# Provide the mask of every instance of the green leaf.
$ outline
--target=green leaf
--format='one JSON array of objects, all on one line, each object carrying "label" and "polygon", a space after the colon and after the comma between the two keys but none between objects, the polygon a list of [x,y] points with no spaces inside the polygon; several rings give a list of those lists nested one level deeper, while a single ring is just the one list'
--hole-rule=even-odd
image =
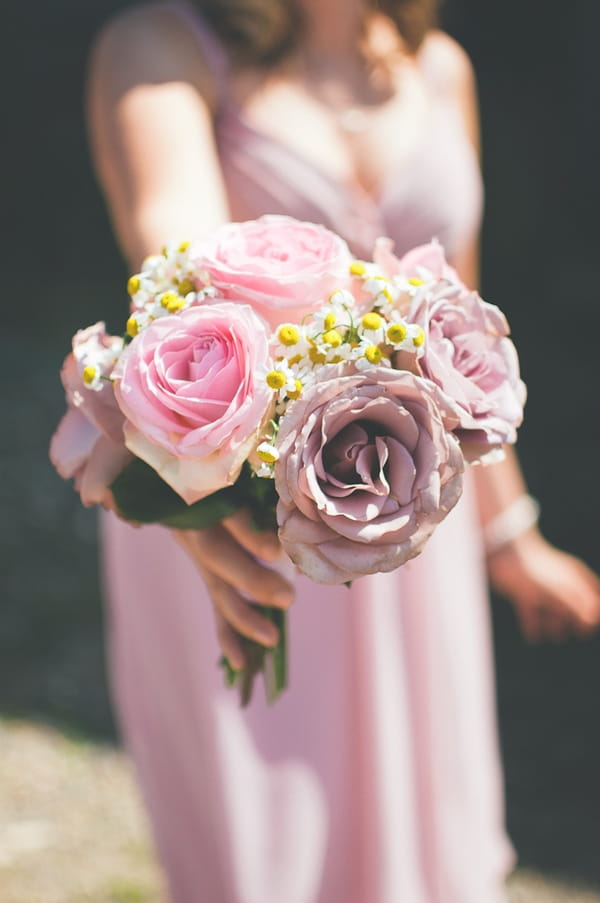
[{"label": "green leaf", "polygon": [[180,529],[201,529],[218,523],[235,512],[241,506],[241,502],[235,498],[235,493],[230,493],[226,490],[222,490],[191,505],[184,503],[184,507],[180,512],[163,517],[160,522],[167,526]]},{"label": "green leaf", "polygon": [[275,647],[267,652],[267,661],[264,668],[265,691],[269,704],[273,704],[287,686],[287,619],[285,610],[271,608],[269,611],[271,619],[279,631],[279,641]]},{"label": "green leaf", "polygon": [[160,476],[154,469],[137,457],[119,475],[110,486],[120,513],[125,519],[140,523],[157,523],[181,529],[201,529],[219,522],[244,506],[251,511],[256,528],[262,530],[275,528],[277,495],[273,480],[255,477],[246,462],[235,484],[224,488],[191,505],[187,504]]},{"label": "green leaf", "polygon": [[187,504],[159,475],[154,469],[140,459],[135,458],[119,475],[110,487],[113,493],[117,507],[124,518],[139,523],[160,523],[169,526],[187,529],[207,527],[234,513],[243,504],[237,486],[227,487],[191,505]]}]

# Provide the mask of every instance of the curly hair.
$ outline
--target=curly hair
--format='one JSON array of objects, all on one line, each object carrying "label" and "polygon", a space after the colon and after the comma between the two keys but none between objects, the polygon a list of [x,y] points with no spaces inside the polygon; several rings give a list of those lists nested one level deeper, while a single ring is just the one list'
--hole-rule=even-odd
[{"label": "curly hair", "polygon": [[[302,33],[303,24],[301,14],[294,3],[289,0],[195,0],[197,5],[218,33],[237,62],[264,65],[275,64],[294,49]],[[408,51],[413,54],[417,51],[428,30],[435,26],[440,0],[367,0],[373,11],[386,15],[395,25]]]}]

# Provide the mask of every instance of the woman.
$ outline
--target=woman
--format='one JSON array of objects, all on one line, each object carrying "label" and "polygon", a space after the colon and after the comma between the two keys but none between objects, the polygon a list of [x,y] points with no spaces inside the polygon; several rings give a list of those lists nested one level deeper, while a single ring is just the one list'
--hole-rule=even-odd
[{"label": "woman", "polygon": [[[134,529],[109,517],[104,531],[111,610],[110,645],[114,694],[126,742],[136,764],[175,903],[493,903],[503,899],[503,879],[513,859],[503,828],[481,537],[477,529],[472,486],[418,559],[395,573],[356,580],[351,589],[320,587],[270,567],[280,553],[274,536],[254,533],[241,513],[215,529],[172,534],[160,528]],[[346,238],[356,256],[369,256],[376,236],[390,234],[399,253],[437,234],[466,282],[474,284],[481,195],[476,157],[477,123],[472,73],[464,54],[448,37],[433,31],[433,0],[212,0],[190,5],[175,1],[135,7],[109,24],[97,42],[92,62],[89,99],[92,146],[121,246],[133,269],[168,239],[195,238],[229,219],[243,220],[271,211],[325,223]],[[585,632],[597,625],[600,607],[595,580],[580,563],[551,549],[538,534],[515,461],[475,472],[480,516],[496,546],[489,561],[492,578],[513,598],[527,634]],[[235,667],[243,663],[238,633],[271,645],[275,630],[248,601],[287,606],[296,594],[290,617],[291,687],[272,710],[259,697],[243,712],[221,683],[210,599],[213,604],[219,644]]]}]

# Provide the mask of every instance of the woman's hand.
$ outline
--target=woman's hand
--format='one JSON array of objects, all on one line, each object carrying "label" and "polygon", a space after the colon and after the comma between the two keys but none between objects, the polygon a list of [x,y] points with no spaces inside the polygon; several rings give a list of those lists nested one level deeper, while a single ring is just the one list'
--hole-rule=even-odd
[{"label": "woman's hand", "polygon": [[255,529],[248,511],[238,511],[219,525],[201,530],[172,530],[176,540],[190,556],[206,584],[213,603],[219,643],[224,654],[233,668],[239,670],[246,664],[240,635],[268,647],[276,646],[278,638],[278,629],[257,609],[256,604],[286,609],[294,599],[293,587],[277,572],[261,564],[257,559],[273,563],[282,553],[275,532],[260,532]]},{"label": "woman's hand", "polygon": [[522,631],[528,641],[535,642],[545,639],[560,641],[571,635],[586,636],[600,626],[600,580],[582,561],[553,547],[534,528],[496,552],[487,561],[492,586],[500,593],[508,597],[515,607]]}]

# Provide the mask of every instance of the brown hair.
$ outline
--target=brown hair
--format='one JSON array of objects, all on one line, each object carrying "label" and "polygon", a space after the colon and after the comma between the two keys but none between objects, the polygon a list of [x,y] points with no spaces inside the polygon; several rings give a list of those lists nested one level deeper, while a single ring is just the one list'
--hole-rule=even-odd
[{"label": "brown hair", "polygon": [[[197,4],[225,43],[235,60],[241,63],[268,65],[279,61],[294,48],[302,31],[302,17],[295,4],[289,0],[195,0]],[[408,52],[416,53],[428,30],[436,24],[440,0],[368,0],[368,5],[376,12],[384,14],[393,22],[402,38]]]}]

